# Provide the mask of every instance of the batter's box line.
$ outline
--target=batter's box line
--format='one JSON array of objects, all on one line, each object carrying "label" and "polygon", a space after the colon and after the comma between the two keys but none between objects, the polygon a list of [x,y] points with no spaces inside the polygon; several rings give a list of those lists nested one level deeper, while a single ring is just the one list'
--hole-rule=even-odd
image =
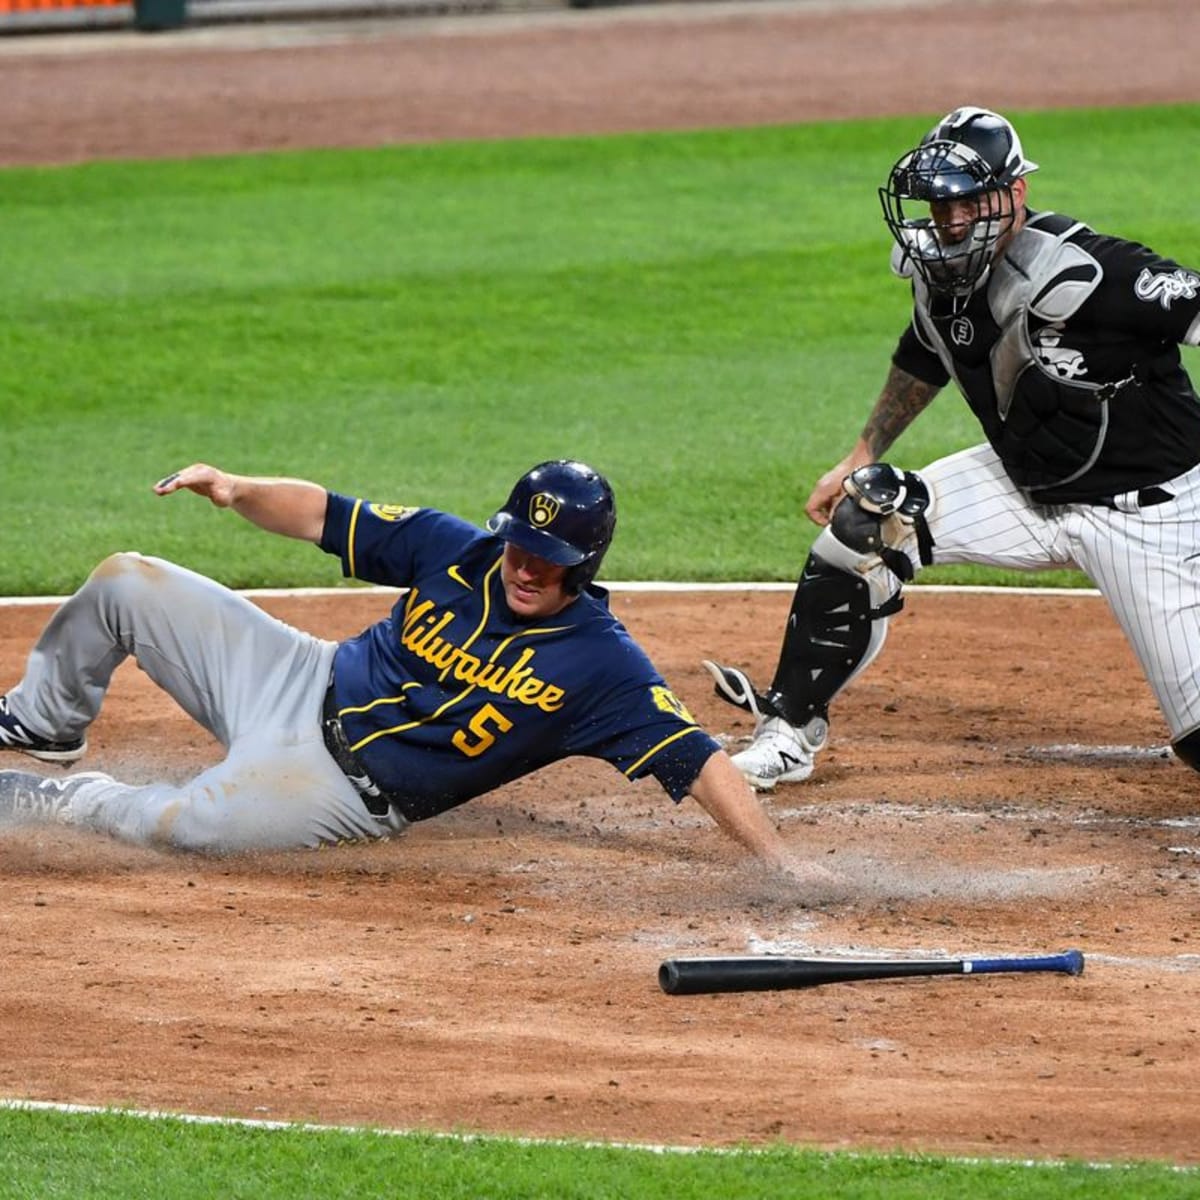
[{"label": "batter's box line", "polygon": [[1103,745],[1072,743],[1063,743],[1028,747],[1016,756],[1031,758],[1038,761],[1056,761],[1107,764],[1115,762],[1148,761],[1171,761],[1175,756],[1170,746]]},{"label": "batter's box line", "polygon": [[1114,955],[1095,952],[1085,952],[1088,965],[1101,964],[1145,970],[1161,971],[1176,974],[1188,974],[1200,972],[1200,954],[1188,953],[1171,956],[1128,956]]},{"label": "batter's box line", "polygon": [[815,816],[823,819],[860,820],[864,818],[946,821],[950,820],[965,821],[997,820],[1021,823],[1035,822],[1096,829],[1111,828],[1163,829],[1186,831],[1200,829],[1200,815],[1172,817],[1140,817],[1109,814],[1095,809],[1072,813],[1043,809],[1024,808],[1007,802],[990,805],[982,803],[977,807],[946,806],[933,799],[926,805],[913,805],[863,799],[833,803],[823,801],[808,807],[784,807],[774,804],[771,813],[780,821],[801,820],[810,824]]}]

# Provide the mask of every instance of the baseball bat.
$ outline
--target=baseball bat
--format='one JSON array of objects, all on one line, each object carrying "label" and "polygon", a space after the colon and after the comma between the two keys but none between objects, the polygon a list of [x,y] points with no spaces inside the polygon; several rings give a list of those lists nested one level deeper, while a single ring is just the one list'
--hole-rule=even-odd
[{"label": "baseball bat", "polygon": [[1023,957],[979,958],[952,960],[909,960],[762,956],[681,958],[662,961],[657,975],[663,992],[674,995],[806,988],[828,983],[919,976],[1024,972],[1055,972],[1078,976],[1084,970],[1084,956],[1078,949],[1072,949],[1058,954]]}]

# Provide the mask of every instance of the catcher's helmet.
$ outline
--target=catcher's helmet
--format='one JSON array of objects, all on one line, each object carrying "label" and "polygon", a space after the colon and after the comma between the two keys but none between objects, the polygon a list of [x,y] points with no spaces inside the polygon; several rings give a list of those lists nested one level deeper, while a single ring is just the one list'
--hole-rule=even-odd
[{"label": "catcher's helmet", "polygon": [[616,522],[615,499],[608,481],[593,468],[574,460],[553,460],[535,466],[517,481],[504,505],[487,522],[488,531],[530,553],[567,568],[563,583],[570,592],[580,592],[593,580],[612,539]]},{"label": "catcher's helmet", "polygon": [[1008,191],[1016,180],[1037,169],[1037,164],[1026,158],[1016,131],[1006,119],[991,110],[965,106],[946,115],[928,132],[920,144],[897,161],[880,193],[885,220],[901,251],[902,262],[908,262],[933,292],[961,300],[977,288],[987,276],[999,238],[1011,227],[1016,215],[1011,204],[982,206],[966,234],[956,241],[940,236],[931,216],[911,217],[905,210],[906,203],[938,204]]}]

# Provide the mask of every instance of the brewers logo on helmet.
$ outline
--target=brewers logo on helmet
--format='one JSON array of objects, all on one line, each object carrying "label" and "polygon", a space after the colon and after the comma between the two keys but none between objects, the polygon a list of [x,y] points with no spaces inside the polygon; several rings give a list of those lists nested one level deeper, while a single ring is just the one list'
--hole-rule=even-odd
[{"label": "brewers logo on helmet", "polygon": [[553,496],[544,492],[539,492],[530,499],[529,510],[529,519],[531,524],[539,529],[551,524],[560,510],[562,504]]},{"label": "brewers logo on helmet", "polygon": [[504,505],[487,521],[487,530],[524,550],[557,565],[568,567],[563,583],[569,590],[578,593],[593,580],[613,536],[616,519],[614,494],[606,479],[589,465],[573,460],[552,460],[535,466],[517,481]]}]

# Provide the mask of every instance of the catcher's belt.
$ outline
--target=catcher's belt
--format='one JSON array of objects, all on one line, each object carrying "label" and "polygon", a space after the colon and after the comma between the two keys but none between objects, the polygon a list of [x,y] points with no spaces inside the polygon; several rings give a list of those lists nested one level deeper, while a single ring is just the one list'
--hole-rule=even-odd
[{"label": "catcher's belt", "polygon": [[1175,498],[1172,492],[1157,486],[1142,487],[1135,493],[1131,492],[1115,496],[1102,497],[1092,502],[1097,505],[1125,512],[1132,512],[1170,502]]},{"label": "catcher's belt", "polygon": [[397,794],[389,793],[377,785],[350,746],[336,708],[332,683],[324,696],[321,724],[324,742],[328,752],[358,793],[368,811],[375,817],[386,817],[392,807],[405,816],[405,798]]}]

